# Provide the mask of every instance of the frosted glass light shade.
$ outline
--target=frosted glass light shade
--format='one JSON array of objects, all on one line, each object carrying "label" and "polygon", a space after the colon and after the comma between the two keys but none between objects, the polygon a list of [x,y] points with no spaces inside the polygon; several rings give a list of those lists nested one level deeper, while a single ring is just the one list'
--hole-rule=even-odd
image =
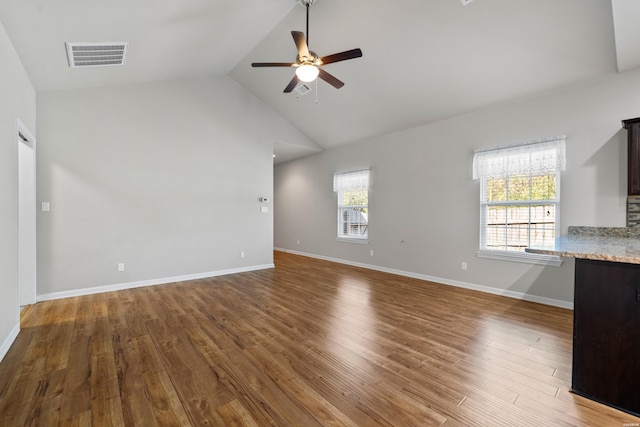
[{"label": "frosted glass light shade", "polygon": [[312,65],[302,65],[296,69],[296,74],[299,80],[306,82],[311,82],[315,80],[319,74],[319,70],[316,66]]}]

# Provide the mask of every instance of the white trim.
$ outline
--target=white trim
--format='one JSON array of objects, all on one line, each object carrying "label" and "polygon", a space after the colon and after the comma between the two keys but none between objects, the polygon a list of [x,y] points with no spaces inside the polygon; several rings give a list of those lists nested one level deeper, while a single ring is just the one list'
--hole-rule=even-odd
[{"label": "white trim", "polygon": [[16,118],[16,127],[17,131],[22,133],[24,137],[28,138],[26,142],[31,144],[35,144],[36,140],[34,136],[30,131],[26,125],[19,119],[21,118]]},{"label": "white trim", "polygon": [[573,309],[573,302],[548,298],[540,296],[496,288],[470,283],[453,280],[410,272],[361,263],[296,251],[280,248],[275,248],[273,250],[319,259],[348,265],[372,270],[384,272],[417,279],[483,292],[495,295],[503,296],[515,299],[534,302],[546,305],[569,309]]},{"label": "white trim", "polygon": [[0,347],[0,363],[4,359],[10,348],[17,338],[20,331],[20,326],[19,321],[14,327]]},{"label": "white trim", "polygon": [[[16,118],[16,137],[18,153],[18,168],[19,172],[18,179],[18,291],[19,295],[18,306],[24,306],[36,303],[37,285],[37,260],[36,201],[36,139],[20,118]],[[28,179],[24,173],[25,169],[31,175]],[[26,169],[24,164],[29,165]],[[24,196],[29,196],[27,200]]]},{"label": "white trim", "polygon": [[477,256],[480,258],[492,259],[506,261],[526,263],[547,266],[561,266],[563,263],[562,259],[558,256],[553,255],[537,254],[512,251],[484,250],[477,251]]},{"label": "white trim", "polygon": [[213,277],[232,274],[268,269],[274,268],[276,266],[272,263],[268,264],[231,269],[187,275],[141,281],[119,284],[80,289],[39,295],[37,296],[38,302],[87,295],[143,287],[179,282]]},{"label": "white trim", "polygon": [[346,243],[351,243],[367,245],[369,243],[368,239],[357,238],[355,237],[350,238],[346,237],[337,237],[336,241]]}]

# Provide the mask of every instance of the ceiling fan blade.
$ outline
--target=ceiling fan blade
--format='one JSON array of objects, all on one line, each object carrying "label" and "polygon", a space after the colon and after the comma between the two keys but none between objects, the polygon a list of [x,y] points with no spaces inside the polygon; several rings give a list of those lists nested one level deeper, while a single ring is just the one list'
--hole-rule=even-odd
[{"label": "ceiling fan blade", "polygon": [[292,31],[291,33],[297,47],[298,53],[299,58],[307,57],[311,57],[309,52],[307,42],[304,33],[296,31]]},{"label": "ceiling fan blade", "polygon": [[362,57],[362,53],[361,49],[357,48],[358,49],[354,49],[330,55],[320,58],[322,64],[324,65],[337,62],[351,59],[355,58]]},{"label": "ceiling fan blade", "polygon": [[289,93],[293,91],[294,87],[295,88],[299,81],[299,80],[296,74],[284,90],[283,92],[285,93]]},{"label": "ceiling fan blade", "polygon": [[289,63],[281,63],[271,62],[267,62],[265,63],[252,63],[251,66],[254,67],[291,67],[295,64]]},{"label": "ceiling fan blade", "polygon": [[339,89],[344,86],[344,83],[329,73],[323,70],[324,69],[319,69],[319,73],[318,77],[322,79],[337,89]]}]

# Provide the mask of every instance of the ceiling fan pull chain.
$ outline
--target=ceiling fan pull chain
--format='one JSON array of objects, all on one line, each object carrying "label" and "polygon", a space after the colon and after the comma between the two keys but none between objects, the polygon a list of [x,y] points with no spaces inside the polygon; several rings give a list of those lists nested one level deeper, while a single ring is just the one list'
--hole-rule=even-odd
[{"label": "ceiling fan pull chain", "polygon": [[316,90],[316,96],[315,103],[318,104],[318,79],[315,80]]}]

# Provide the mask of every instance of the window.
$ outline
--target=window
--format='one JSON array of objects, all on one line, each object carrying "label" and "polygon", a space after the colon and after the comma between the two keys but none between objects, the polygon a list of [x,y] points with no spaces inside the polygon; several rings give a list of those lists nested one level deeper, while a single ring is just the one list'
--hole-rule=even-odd
[{"label": "window", "polygon": [[353,241],[365,242],[368,237],[368,199],[370,170],[362,170],[353,172],[334,174],[334,191],[337,192],[337,204],[338,208],[337,213],[337,235],[338,239],[346,239]]},{"label": "window", "polygon": [[502,148],[475,151],[472,176],[480,181],[480,251],[498,251],[524,255],[524,249],[531,245],[543,245],[552,244],[559,232],[560,171],[565,169],[565,137],[559,137]]}]

